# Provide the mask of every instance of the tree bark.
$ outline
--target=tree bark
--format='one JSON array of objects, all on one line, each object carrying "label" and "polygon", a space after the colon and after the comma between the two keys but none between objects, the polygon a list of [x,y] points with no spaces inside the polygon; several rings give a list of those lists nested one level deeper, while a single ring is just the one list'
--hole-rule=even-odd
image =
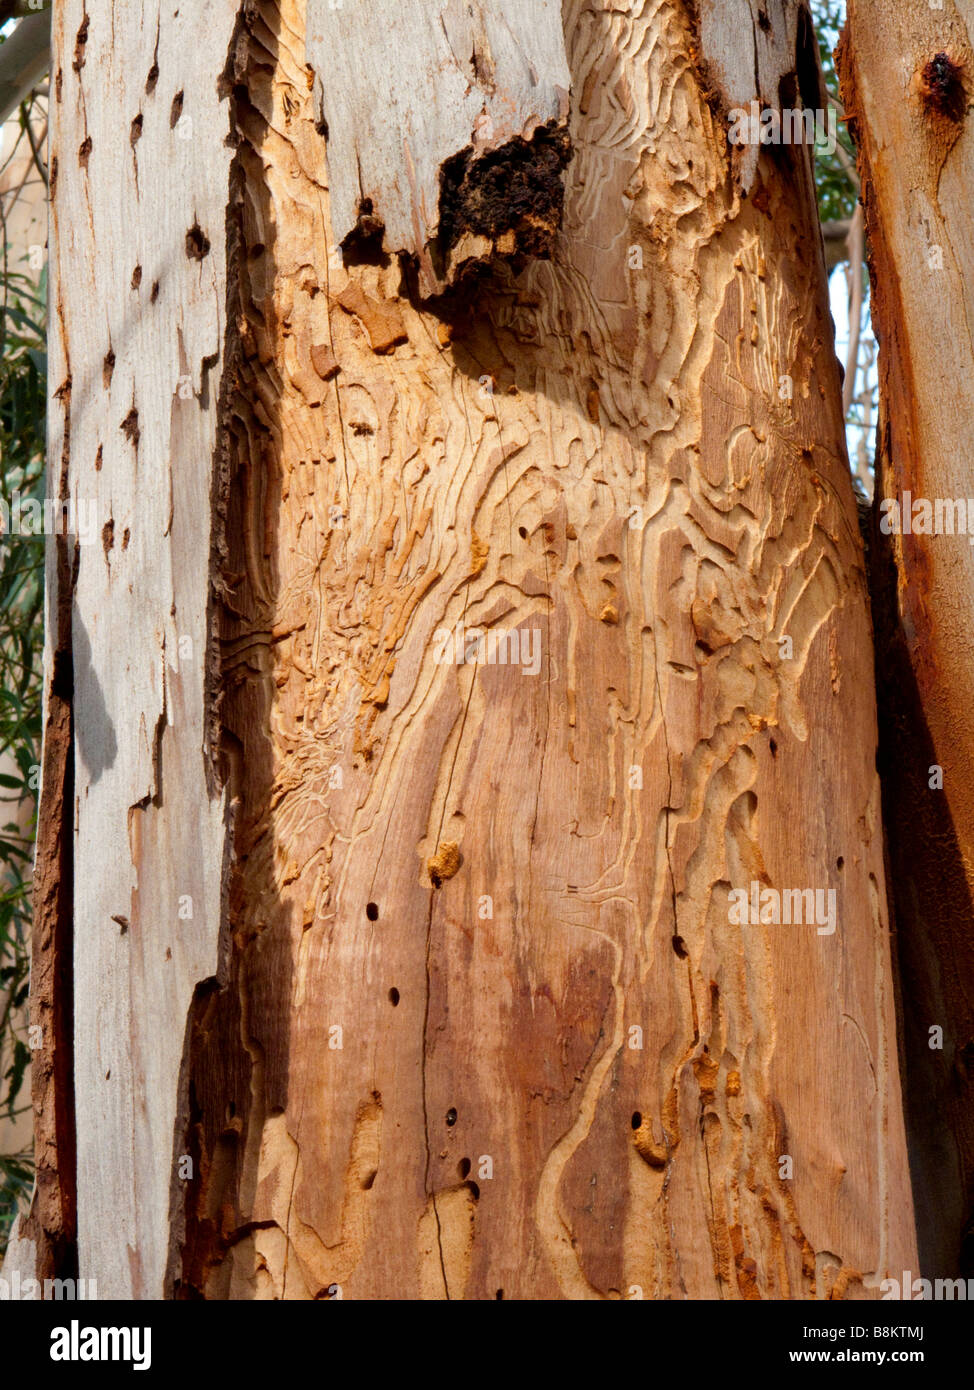
[{"label": "tree bark", "polygon": [[316,76],[316,104],[329,139],[329,204],[333,236],[345,247],[354,238],[381,239],[386,252],[410,256],[422,294],[435,297],[484,260],[547,252],[562,212],[563,186],[559,176],[568,158],[569,76],[564,48],[559,0],[474,0],[467,4],[429,4],[424,0],[371,0],[369,41],[364,41],[360,11],[324,0],[307,0],[306,54]]},{"label": "tree bark", "polygon": [[974,252],[969,192],[974,174],[974,139],[970,127],[974,71],[969,33],[974,7],[966,0],[939,11],[898,1],[852,0],[840,54],[844,101],[858,145],[872,273],[872,314],[879,338],[880,401],[872,555],[873,587],[878,636],[884,798],[895,899],[904,1013],[910,1149],[918,1196],[918,1225],[924,1264],[935,1276],[974,1275],[974,909],[974,742],[969,735],[974,684],[969,617],[974,599],[974,555],[969,534],[905,532],[904,517],[913,524],[913,500],[959,499],[969,507],[966,531],[974,527],[974,499],[970,503],[969,424],[974,406],[974,359],[968,335],[959,329],[973,313]]},{"label": "tree bark", "polygon": [[227,100],[218,83],[238,12],[233,0],[174,14],[162,5],[87,8],[82,0],[66,0],[54,12],[51,111],[49,494],[70,503],[71,533],[54,539],[49,553],[45,740],[36,867],[31,1019],[42,1031],[33,1071],[38,1181],[30,1233],[37,1240],[39,1277],[77,1271],[106,1297],[158,1297],[168,1256],[174,1136],[185,1020],[197,983],[217,971],[225,808],[206,747],[204,656],[208,648],[211,500],[227,277],[224,230],[229,172]]},{"label": "tree bark", "polygon": [[[75,1044],[79,1263],[105,1294],[233,1298],[869,1298],[916,1258],[901,1109],[883,863],[869,615],[808,150],[730,151],[728,107],[811,90],[805,6],[734,6],[638,3],[627,13],[565,0],[563,39],[572,92],[563,221],[547,260],[493,265],[434,302],[376,239],[337,251],[314,82],[339,78],[307,66],[303,0],[248,3],[231,41],[234,4],[171,18],[123,34],[92,14],[77,64],[84,7],[67,0],[57,29],[57,320],[64,365],[52,458],[115,519],[104,546],[79,547],[73,609]],[[835,925],[740,924],[732,893],[835,890]],[[164,183],[177,81],[196,121],[178,176]],[[386,225],[408,183],[401,169],[371,189]],[[208,583],[220,666],[202,661]],[[188,632],[193,656],[175,666],[174,644]]]}]

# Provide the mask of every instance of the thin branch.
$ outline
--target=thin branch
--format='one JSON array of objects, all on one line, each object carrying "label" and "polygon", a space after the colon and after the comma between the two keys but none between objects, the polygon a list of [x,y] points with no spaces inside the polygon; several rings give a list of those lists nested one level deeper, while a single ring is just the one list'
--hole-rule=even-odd
[{"label": "thin branch", "polygon": [[[33,162],[45,185],[45,189],[49,192],[49,182],[47,170],[36,138],[33,131],[31,109],[26,101],[20,105],[20,115],[30,144]],[[46,136],[46,123],[45,125],[45,138]]]},{"label": "thin branch", "polygon": [[839,220],[826,221],[821,224],[822,233],[825,246],[826,267],[828,275],[840,264],[846,259],[848,240],[852,218]]},{"label": "thin branch", "polygon": [[849,235],[849,274],[851,278],[849,317],[849,344],[843,392],[843,417],[847,416],[854,399],[859,357],[863,300],[864,222],[861,203],[853,215]]},{"label": "thin branch", "polygon": [[[858,194],[860,190],[860,181],[856,164],[838,138],[836,142],[836,152],[843,167],[844,171],[853,183]],[[845,122],[845,113],[843,105],[831,93],[827,93],[827,98],[830,104],[836,111],[840,120]]]}]

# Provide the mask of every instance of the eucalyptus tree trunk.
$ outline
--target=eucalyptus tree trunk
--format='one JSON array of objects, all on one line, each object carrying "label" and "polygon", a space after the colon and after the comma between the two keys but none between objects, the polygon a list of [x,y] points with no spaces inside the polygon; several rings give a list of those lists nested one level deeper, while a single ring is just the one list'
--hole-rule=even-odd
[{"label": "eucalyptus tree trunk", "polygon": [[[548,3],[330,5],[323,0],[95,7],[65,0],[55,16],[51,486],[99,503],[98,543],[52,550],[47,738],[38,899],[38,1019],[73,1007],[72,1036],[35,1068],[42,1167],[31,1231],[42,1263],[61,1242],[104,1295],[230,1298],[869,1298],[916,1259],[895,1038],[868,607],[808,147],[728,144],[733,109],[821,104],[807,14],[800,3]],[[77,1137],[77,1178],[59,1153]]]},{"label": "eucalyptus tree trunk", "polygon": [[970,206],[974,153],[971,122],[974,3],[951,0],[941,8],[893,0],[852,0],[840,55],[844,100],[858,144],[872,273],[872,312],[879,339],[880,401],[872,555],[874,601],[878,638],[883,778],[902,982],[910,1153],[916,1182],[918,1231],[924,1265],[938,1276],[974,1275],[974,743],[971,735],[974,677],[970,622],[974,598],[974,488],[971,484],[970,423],[974,409],[974,351],[965,326],[974,314],[974,224]]}]

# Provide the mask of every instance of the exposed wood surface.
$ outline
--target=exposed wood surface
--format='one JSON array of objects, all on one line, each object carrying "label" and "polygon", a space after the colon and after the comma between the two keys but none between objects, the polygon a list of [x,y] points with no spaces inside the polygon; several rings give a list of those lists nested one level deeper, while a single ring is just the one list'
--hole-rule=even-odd
[{"label": "exposed wood surface", "polygon": [[[974,54],[971,43],[974,3],[951,0],[939,11],[902,0],[851,0],[841,60],[844,99],[858,141],[873,283],[872,312],[880,343],[881,413],[877,452],[876,509],[909,493],[916,499],[962,499],[970,508],[965,534],[883,534],[874,517],[874,578],[884,735],[883,760],[905,1015],[911,1156],[915,1170],[922,1255],[932,1276],[974,1275],[974,765],[971,615],[974,605],[974,549],[966,531],[974,522],[970,429],[974,411],[974,356],[967,326],[974,320],[974,239],[970,191],[974,183]],[[931,786],[931,771],[943,768],[942,790]],[[929,1030],[943,1029],[942,1048]]]},{"label": "exposed wood surface", "polygon": [[[344,263],[336,248],[300,0],[265,0],[253,9],[233,59],[241,366],[226,399],[231,440],[223,620],[225,756],[236,806],[227,983],[195,1004],[187,1062],[199,1183],[186,1186],[187,1241],[177,1292],[236,1298],[863,1298],[916,1260],[897,1067],[867,600],[814,202],[804,150],[763,155],[747,201],[729,174],[726,135],[690,57],[700,46],[683,5],[638,0],[626,11],[568,0],[563,10],[574,105],[565,223],[552,261],[497,275],[447,320],[409,302],[395,261]],[[836,931],[731,922],[728,895],[752,885],[836,891]],[[461,624],[539,641],[538,674],[507,664],[437,664],[437,632]],[[352,137],[332,115],[330,138],[343,151]]]},{"label": "exposed wood surface", "polygon": [[[362,206],[384,225],[385,249],[417,257],[425,292],[433,293],[452,277],[429,247],[441,229],[441,187],[445,166],[466,151],[473,164],[505,146],[530,144],[538,133],[549,136],[567,123],[569,78],[558,0],[370,0],[366,12],[360,5],[308,0],[306,52],[316,79],[318,107],[329,129],[330,206],[335,238],[341,244],[357,227]],[[514,229],[503,228],[495,235],[466,233],[476,244],[461,248],[461,256],[478,260]],[[513,175],[505,163],[504,181],[508,195]],[[528,205],[524,220],[533,222],[538,210]]]},{"label": "exposed wood surface", "polygon": [[[38,1278],[74,1274],[77,1229],[73,1009],[74,776],[71,651],[73,578],[77,555],[72,537],[57,537],[48,548],[45,580],[48,598],[45,628],[42,770],[34,866],[29,1015],[31,1026],[40,1030],[32,1049],[31,1084],[34,1131],[35,1187],[27,1231],[36,1248]],[[68,495],[68,454],[63,450],[59,459],[49,458],[48,478],[57,481],[58,497]]]},{"label": "exposed wood surface", "polygon": [[[230,160],[228,102],[220,81],[237,15],[236,0],[178,8],[162,3],[92,6],[69,0],[56,7],[53,34],[51,184],[50,472],[71,500],[98,509],[94,543],[71,545],[70,564],[55,569],[51,603],[74,613],[61,655],[74,728],[47,731],[42,837],[52,831],[57,799],[73,773],[73,970],[79,1262],[81,1277],[96,1279],[100,1297],[159,1297],[169,1252],[178,1084],[187,1014],[196,984],[216,972],[224,837],[222,799],[214,787],[206,743],[204,688],[211,539],[211,499],[226,295],[225,222]],[[47,774],[66,749],[71,765],[66,784]],[[55,659],[46,674],[49,705],[58,688]],[[57,878],[39,876],[38,895],[56,891]]]},{"label": "exposed wood surface", "polygon": [[[725,112],[737,108],[749,109],[753,100],[762,108],[779,111],[786,105],[796,106],[800,97],[812,111],[825,105],[818,60],[806,0],[697,0],[699,50],[708,80],[716,90]],[[745,191],[751,189],[757,169],[759,150],[754,144],[738,149],[735,161],[737,174]]]}]

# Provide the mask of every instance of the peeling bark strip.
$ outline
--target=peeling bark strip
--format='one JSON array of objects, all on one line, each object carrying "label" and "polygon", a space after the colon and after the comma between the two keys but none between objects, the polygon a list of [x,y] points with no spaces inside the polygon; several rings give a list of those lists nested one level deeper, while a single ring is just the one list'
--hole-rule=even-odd
[{"label": "peeling bark strip", "polygon": [[[59,569],[52,588],[53,613],[73,603],[69,659],[73,657],[73,727],[68,748],[64,712],[45,745],[45,797],[37,845],[44,858],[38,913],[41,986],[50,968],[47,921],[59,836],[74,824],[73,969],[79,1273],[108,1298],[160,1297],[169,1247],[173,1136],[178,1110],[178,1078],[187,1015],[196,985],[216,972],[224,834],[222,797],[208,791],[204,681],[210,575],[211,480],[224,327],[228,106],[220,81],[238,10],[237,0],[175,8],[156,0],[137,6],[62,1],[53,18],[50,369],[53,386],[74,378],[51,402],[51,477],[59,477],[63,442],[66,495],[97,510],[96,534],[114,537],[114,546],[79,544],[73,593]],[[58,714],[59,669],[65,653],[54,650],[47,666],[49,718]],[[57,891],[73,891],[66,874]]]},{"label": "peeling bark strip", "polygon": [[[957,326],[974,322],[974,246],[971,241],[971,189],[974,185],[974,2],[948,0],[942,11],[904,0],[852,0],[839,56],[844,102],[858,146],[873,287],[872,312],[878,326],[880,397],[873,546],[873,579],[878,638],[884,791],[904,1006],[908,1116],[924,1271],[932,1277],[974,1276],[974,674],[970,619],[974,606],[974,550],[967,535],[882,533],[878,522],[908,492],[916,499],[966,499],[972,495],[970,422],[974,417],[974,355],[969,334]],[[931,769],[943,768],[942,789],[931,786]],[[943,1028],[943,1046],[937,1048],[929,1030]]]},{"label": "peeling bark strip", "polygon": [[571,155],[567,131],[569,77],[558,0],[371,0],[368,5],[307,0],[307,58],[316,76],[316,102],[327,128],[331,207],[336,241],[344,244],[358,231],[370,236],[383,226],[386,250],[417,257],[423,295],[439,292],[469,266],[497,256],[547,255],[561,221],[563,198],[561,174]]},{"label": "peeling bark strip", "polygon": [[[551,259],[497,274],[450,319],[404,297],[398,264],[337,256],[317,114],[308,85],[302,0],[250,5],[231,73],[237,136],[241,362],[228,410],[230,480],[222,617],[224,751],[236,806],[228,971],[193,1007],[186,1067],[198,1179],[186,1185],[187,1238],[177,1292],[214,1298],[621,1298],[768,1298],[877,1297],[879,1280],[916,1262],[897,1066],[865,583],[807,151],[763,153],[747,200],[730,175],[727,142],[693,62],[697,40],[682,2],[637,0],[625,9],[567,0],[563,13],[574,100],[564,224]],[[733,922],[729,893],[752,885],[836,892],[837,931]],[[541,666],[437,662],[439,634],[461,628],[539,638]]]},{"label": "peeling bark strip", "polygon": [[[31,1026],[40,1028],[40,1047],[32,1050],[31,1078],[34,1121],[36,1180],[29,1221],[21,1235],[35,1242],[35,1263],[30,1275],[40,1280],[77,1275],[76,1141],[73,1048],[73,945],[74,769],[72,611],[78,554],[75,538],[54,536],[48,543],[46,578],[48,605],[45,633],[42,774],[34,868],[30,1016]],[[58,476],[58,499],[67,502],[71,448],[71,378],[66,376],[51,402],[50,477]]]}]

